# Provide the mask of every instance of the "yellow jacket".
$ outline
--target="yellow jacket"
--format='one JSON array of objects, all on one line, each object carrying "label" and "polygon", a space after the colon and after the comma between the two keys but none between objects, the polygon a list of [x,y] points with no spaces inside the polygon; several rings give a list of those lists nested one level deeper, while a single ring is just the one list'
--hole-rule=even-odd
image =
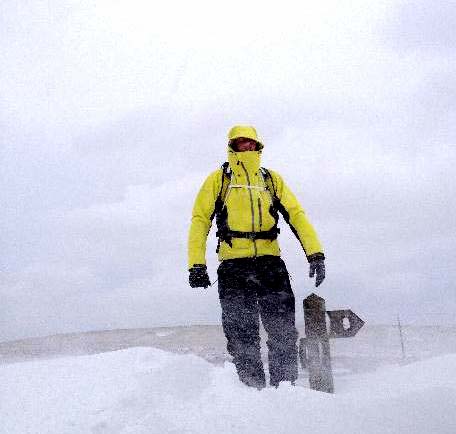
[{"label": "yellow jacket", "polygon": [[[253,151],[235,152],[229,147],[228,154],[228,159],[231,176],[225,197],[224,205],[227,212],[227,221],[229,229],[233,231],[249,232],[268,231],[276,225],[276,221],[271,213],[272,197],[267,188],[264,176],[260,170],[260,163],[261,151]],[[222,182],[224,175],[222,169],[218,169],[209,175],[203,184],[197,196],[193,209],[188,242],[188,266],[190,270],[195,264],[206,264],[206,242],[215,212],[215,203],[221,192]],[[299,240],[307,257],[316,253],[323,253],[322,247],[315,231],[297,199],[277,172],[269,170],[274,185],[275,193],[280,202],[278,208]],[[271,255],[280,256],[280,248],[277,240],[240,238],[231,238],[231,246],[225,241],[220,242],[218,257],[220,261],[228,259]],[[227,183],[226,178],[223,182]]]}]

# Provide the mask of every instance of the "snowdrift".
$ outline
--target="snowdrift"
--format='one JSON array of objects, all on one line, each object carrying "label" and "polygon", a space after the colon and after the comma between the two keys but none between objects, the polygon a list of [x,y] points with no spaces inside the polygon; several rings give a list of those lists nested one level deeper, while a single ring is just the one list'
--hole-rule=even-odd
[{"label": "snowdrift", "polygon": [[452,433],[456,433],[456,354],[445,355],[403,366],[396,365],[386,366],[373,372],[353,375],[346,375],[336,379],[336,393],[332,395],[309,390],[305,376],[301,377],[296,387],[284,383],[277,389],[253,390],[238,382],[233,366],[229,363],[219,366],[210,363],[194,355],[179,355],[156,349],[139,347],[106,353],[0,365],[0,380],[2,387],[0,402],[1,421],[0,432],[5,434],[54,433],[263,433]]}]

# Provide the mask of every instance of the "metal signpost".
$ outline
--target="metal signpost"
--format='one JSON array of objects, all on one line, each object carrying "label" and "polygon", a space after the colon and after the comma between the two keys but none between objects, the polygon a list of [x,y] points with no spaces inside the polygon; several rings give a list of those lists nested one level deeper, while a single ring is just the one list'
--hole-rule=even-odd
[{"label": "metal signpost", "polygon": [[[299,344],[299,355],[302,367],[309,369],[309,381],[311,389],[332,393],[334,392],[334,387],[333,376],[331,366],[329,338],[352,337],[359,331],[364,324],[363,320],[350,310],[344,310],[326,311],[324,299],[313,293],[304,300],[305,338],[301,338]],[[330,320],[330,327],[328,333],[326,322],[326,313]]]}]

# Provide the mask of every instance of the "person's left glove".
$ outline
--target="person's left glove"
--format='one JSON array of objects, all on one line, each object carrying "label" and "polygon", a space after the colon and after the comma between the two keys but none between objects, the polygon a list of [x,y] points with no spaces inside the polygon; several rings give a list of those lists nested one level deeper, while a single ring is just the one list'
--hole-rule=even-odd
[{"label": "person's left glove", "polygon": [[205,288],[209,287],[211,284],[207,271],[207,268],[205,264],[195,264],[189,271],[189,283],[192,288],[202,287]]},{"label": "person's left glove", "polygon": [[325,278],[325,267],[324,258],[325,260],[324,254],[320,253],[315,253],[317,254],[310,255],[308,258],[310,268],[309,269],[309,278],[313,278],[316,273],[316,277],[315,286],[318,287],[322,283]]}]

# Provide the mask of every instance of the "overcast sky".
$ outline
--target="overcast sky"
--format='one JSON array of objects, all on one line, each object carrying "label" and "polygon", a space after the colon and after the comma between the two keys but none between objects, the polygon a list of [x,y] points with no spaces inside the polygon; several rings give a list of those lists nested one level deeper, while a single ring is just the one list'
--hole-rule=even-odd
[{"label": "overcast sky", "polygon": [[[255,124],[265,145],[262,164],[281,173],[300,200],[320,236],[327,256],[327,278],[317,293],[326,299],[328,309],[351,308],[369,323],[393,323],[398,313],[405,323],[454,322],[456,299],[454,256],[456,244],[456,192],[453,172],[456,164],[456,6],[451,1],[282,1],[274,6],[259,2],[146,1],[4,0],[0,6],[0,246],[0,340],[86,330],[220,322],[216,285],[207,291],[188,288],[186,240],[193,200],[204,178],[226,159],[226,133],[236,123]],[[300,316],[302,299],[313,291],[304,254],[289,230],[281,230],[283,256],[291,273]],[[212,231],[206,256],[212,281],[216,279],[215,238]]]}]

